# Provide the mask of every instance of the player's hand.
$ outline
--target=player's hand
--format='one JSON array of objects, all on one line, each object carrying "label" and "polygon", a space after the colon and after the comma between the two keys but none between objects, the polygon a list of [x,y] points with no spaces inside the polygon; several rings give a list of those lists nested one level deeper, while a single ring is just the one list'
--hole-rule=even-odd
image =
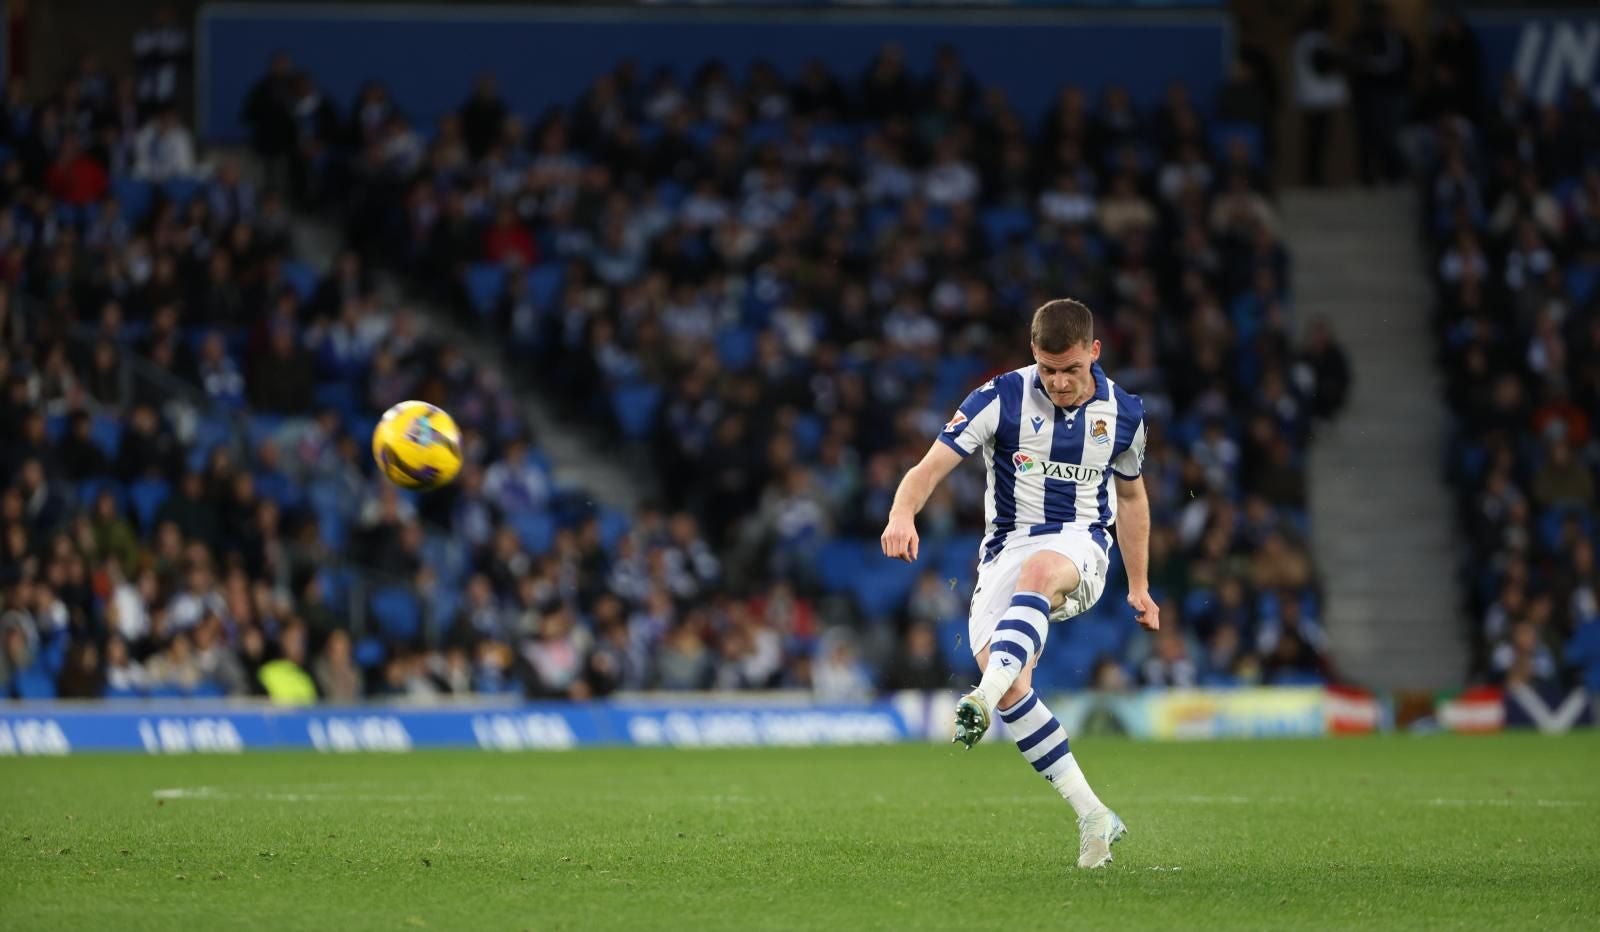
[{"label": "player's hand", "polygon": [[1152,631],[1159,630],[1159,606],[1147,591],[1131,591],[1127,597],[1128,604],[1133,608],[1136,621],[1147,629]]},{"label": "player's hand", "polygon": [[917,559],[919,543],[918,535],[911,517],[892,513],[881,537],[881,545],[883,554],[888,557],[913,562]]}]

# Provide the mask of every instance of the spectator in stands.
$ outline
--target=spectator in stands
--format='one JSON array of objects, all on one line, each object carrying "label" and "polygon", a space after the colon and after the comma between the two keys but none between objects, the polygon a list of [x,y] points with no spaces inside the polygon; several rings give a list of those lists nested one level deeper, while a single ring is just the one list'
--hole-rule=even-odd
[{"label": "spectator in stands", "polygon": [[944,690],[950,687],[951,673],[938,646],[933,625],[927,622],[917,622],[907,629],[903,645],[893,653],[891,661],[884,674],[883,685],[886,690]]},{"label": "spectator in stands", "polygon": [[135,160],[133,177],[155,182],[189,178],[198,173],[192,134],[180,123],[176,108],[166,107],[159,111],[139,132],[133,142]]},{"label": "spectator in stands", "polygon": [[1399,181],[1404,175],[1398,136],[1405,116],[1413,67],[1413,53],[1409,39],[1392,24],[1389,8],[1380,0],[1364,0],[1359,25],[1349,39],[1348,62],[1358,133],[1361,179],[1367,185]]},{"label": "spectator in stands", "polygon": [[61,141],[45,180],[50,194],[66,204],[79,207],[99,201],[108,190],[109,182],[105,169],[88,153],[84,151],[75,135],[66,135]]}]

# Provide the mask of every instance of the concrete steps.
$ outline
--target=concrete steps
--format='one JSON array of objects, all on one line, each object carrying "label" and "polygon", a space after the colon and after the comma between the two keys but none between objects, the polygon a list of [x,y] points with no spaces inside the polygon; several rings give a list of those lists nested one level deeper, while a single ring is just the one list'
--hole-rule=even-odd
[{"label": "concrete steps", "polygon": [[1350,401],[1338,423],[1320,430],[1310,456],[1311,511],[1315,552],[1327,598],[1326,623],[1336,664],[1347,677],[1371,687],[1432,689],[1459,685],[1467,670],[1468,654],[1455,575],[1459,551],[1453,506],[1442,477],[1446,417],[1427,324],[1433,294],[1426,273],[1427,259],[1415,236],[1415,205],[1408,191],[1288,191],[1283,199],[1297,321],[1326,317],[1350,356],[1354,379]]}]

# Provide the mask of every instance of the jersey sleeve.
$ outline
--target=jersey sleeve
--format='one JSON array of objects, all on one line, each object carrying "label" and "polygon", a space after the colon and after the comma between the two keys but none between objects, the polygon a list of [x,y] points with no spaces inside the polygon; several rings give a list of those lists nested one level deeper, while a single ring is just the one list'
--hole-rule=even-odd
[{"label": "jersey sleeve", "polygon": [[971,392],[940,433],[938,440],[964,457],[993,442],[997,427],[1000,407],[997,389],[992,381]]},{"label": "jersey sleeve", "polygon": [[1126,392],[1118,386],[1116,392],[1118,406],[1117,433],[1110,466],[1114,473],[1124,479],[1134,479],[1141,476],[1146,447],[1146,432],[1143,403],[1139,397]]},{"label": "jersey sleeve", "polygon": [[1128,447],[1111,461],[1111,468],[1120,477],[1126,479],[1135,479],[1141,475],[1146,443],[1145,425],[1142,418],[1136,428],[1132,439]]}]

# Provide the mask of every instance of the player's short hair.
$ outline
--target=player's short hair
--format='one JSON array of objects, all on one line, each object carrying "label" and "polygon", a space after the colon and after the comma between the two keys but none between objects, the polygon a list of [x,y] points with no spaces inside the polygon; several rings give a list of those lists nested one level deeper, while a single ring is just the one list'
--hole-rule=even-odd
[{"label": "player's short hair", "polygon": [[1070,347],[1079,345],[1088,346],[1093,342],[1093,316],[1089,309],[1081,302],[1071,299],[1056,299],[1043,304],[1034,312],[1031,328],[1031,339],[1034,346],[1041,351],[1053,354],[1064,352]]}]

